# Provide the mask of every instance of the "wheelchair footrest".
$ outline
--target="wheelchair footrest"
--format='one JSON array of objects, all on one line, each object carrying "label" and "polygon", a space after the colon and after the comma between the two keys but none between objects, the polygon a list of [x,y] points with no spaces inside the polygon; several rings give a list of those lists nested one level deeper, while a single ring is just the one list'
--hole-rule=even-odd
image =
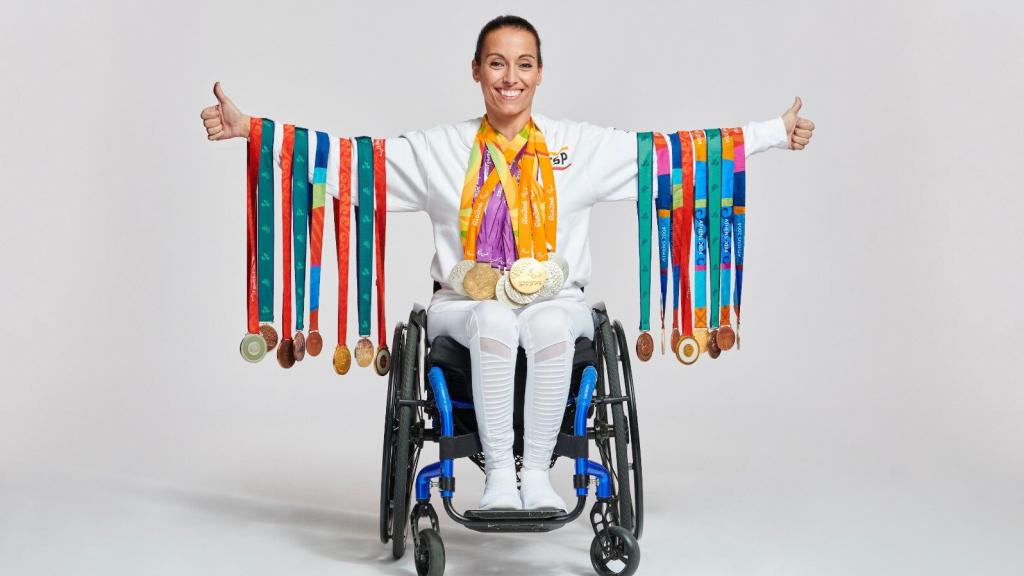
[{"label": "wheelchair footrest", "polygon": [[559,528],[565,524],[565,510],[470,510],[465,512],[464,516],[469,522],[465,523],[466,527],[481,532],[546,532]]}]

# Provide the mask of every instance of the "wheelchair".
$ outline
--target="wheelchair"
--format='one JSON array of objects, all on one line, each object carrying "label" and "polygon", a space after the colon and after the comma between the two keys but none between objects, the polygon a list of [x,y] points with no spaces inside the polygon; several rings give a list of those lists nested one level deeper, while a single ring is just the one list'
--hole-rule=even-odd
[{"label": "wheelchair", "polygon": [[[427,343],[426,310],[416,303],[406,323],[397,322],[393,335],[392,366],[388,380],[381,474],[380,511],[380,540],[385,544],[391,541],[393,558],[399,559],[405,554],[408,532],[412,533],[416,571],[421,576],[441,576],[445,568],[445,553],[436,512],[431,502],[431,488],[437,487],[446,513],[457,523],[479,532],[548,532],[579,518],[586,506],[590,484],[596,483],[596,500],[589,513],[594,535],[590,548],[591,563],[598,575],[631,575],[636,571],[641,556],[638,542],[643,530],[643,483],[635,397],[627,342],[620,322],[611,322],[602,302],[591,307],[594,329],[594,340],[583,337],[576,339],[569,398],[552,460],[565,456],[575,460],[575,473],[572,479],[577,498],[573,510],[455,510],[452,502],[455,486],[453,459],[468,458],[483,471],[484,465],[472,401],[469,350],[446,335]],[[523,347],[518,347],[514,383],[514,450],[517,472],[522,462],[526,359]],[[439,443],[439,460],[417,470],[421,449],[426,441]],[[592,440],[600,457],[600,464],[588,458]]]}]

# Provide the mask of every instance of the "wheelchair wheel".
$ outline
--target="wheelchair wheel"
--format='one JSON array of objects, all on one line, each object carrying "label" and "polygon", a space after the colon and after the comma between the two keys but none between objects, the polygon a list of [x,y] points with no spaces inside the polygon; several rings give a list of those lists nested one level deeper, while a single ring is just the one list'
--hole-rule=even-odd
[{"label": "wheelchair wheel", "polygon": [[415,565],[418,576],[442,576],[445,569],[445,553],[443,543],[439,534],[430,527],[419,532],[419,542],[415,550]]},{"label": "wheelchair wheel", "polygon": [[[392,491],[392,555],[396,560],[404,556],[411,498],[422,438],[413,438],[413,431],[419,424],[419,408],[409,405],[400,405],[396,403],[398,422],[394,447],[394,487]],[[417,317],[418,312],[410,313],[410,318],[406,328],[401,361],[400,389],[397,400],[418,400],[420,395],[419,376],[420,328],[422,324]]]},{"label": "wheelchair wheel", "polygon": [[[613,484],[617,505],[616,524],[626,529],[632,534],[635,533],[635,505],[630,474],[627,429],[629,425],[621,402],[610,403],[612,435],[610,440],[607,435],[597,440],[603,464],[614,476]],[[620,345],[613,328],[606,317],[602,317],[598,327],[601,353],[605,367],[604,374],[607,385],[607,395],[614,398],[623,396],[619,376]],[[607,408],[603,406],[597,413],[597,426],[608,426]],[[624,354],[628,357],[628,347],[623,347]]]},{"label": "wheelchair wheel", "polygon": [[[395,445],[399,423],[396,410],[398,393],[400,386],[400,369],[390,370],[388,377],[381,472],[380,515],[380,538],[382,543],[387,544],[392,536],[394,476],[395,472]],[[401,367],[403,340],[406,325],[400,321],[396,326],[391,349],[393,366]]]},{"label": "wheelchair wheel", "polygon": [[625,332],[620,322],[616,320],[613,325],[620,354],[620,359],[623,370],[623,381],[628,402],[627,406],[629,437],[632,459],[631,467],[633,475],[632,493],[633,497],[633,518],[634,524],[633,533],[637,540],[641,539],[643,530],[644,508],[642,466],[639,432],[635,394],[631,366]]},{"label": "wheelchair wheel", "polygon": [[602,576],[630,576],[636,572],[640,561],[640,551],[638,543],[631,532],[622,526],[611,526],[594,537],[590,550],[590,554],[592,565],[597,573]]}]

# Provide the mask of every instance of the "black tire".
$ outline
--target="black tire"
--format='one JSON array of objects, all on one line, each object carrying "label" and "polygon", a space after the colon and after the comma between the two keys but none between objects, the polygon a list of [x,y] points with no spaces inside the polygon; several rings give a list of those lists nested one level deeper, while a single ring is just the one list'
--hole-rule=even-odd
[{"label": "black tire", "polygon": [[[629,465],[628,443],[626,434],[627,424],[622,403],[611,403],[612,424],[614,431],[615,484],[618,508],[617,523],[632,533],[635,525]],[[619,359],[618,343],[614,331],[606,317],[600,323],[601,342],[606,369],[605,374],[608,386],[608,396],[619,397],[623,396],[620,384],[618,367]]]},{"label": "black tire", "polygon": [[[419,452],[419,443],[412,440],[412,430],[419,418],[418,409],[411,406],[397,406],[399,421],[395,446],[394,465],[394,483],[392,507],[392,554],[395,559],[400,559],[404,554],[406,548],[407,530],[413,483]],[[398,399],[414,400],[419,398],[419,372],[420,326],[416,319],[416,312],[412,312],[406,329],[401,370],[401,386]]]},{"label": "black tire", "polygon": [[[622,526],[612,526],[595,537],[590,548],[590,554],[592,565],[597,573],[602,576],[630,576],[635,573],[638,568],[640,560],[640,549],[637,541],[631,532]],[[619,561],[623,565],[621,569],[613,568],[611,564]]]},{"label": "black tire", "polygon": [[[388,373],[388,384],[381,470],[380,517],[380,538],[382,543],[387,544],[391,538],[393,515],[393,495],[395,464],[394,460],[395,452],[394,445],[397,439],[396,434],[399,423],[396,410],[401,369],[394,369]],[[391,350],[393,366],[401,367],[405,324],[400,322],[396,326]]]},{"label": "black tire", "polygon": [[442,576],[445,569],[445,552],[442,540],[439,534],[430,527],[419,532],[419,544],[415,550],[415,565],[418,576]]},{"label": "black tire", "polygon": [[618,345],[623,372],[623,382],[628,400],[627,409],[629,430],[630,434],[628,439],[632,456],[631,468],[633,473],[632,496],[634,528],[633,533],[637,540],[642,539],[644,511],[642,464],[636,402],[632,375],[631,364],[624,330],[620,322],[616,320],[613,325]]}]

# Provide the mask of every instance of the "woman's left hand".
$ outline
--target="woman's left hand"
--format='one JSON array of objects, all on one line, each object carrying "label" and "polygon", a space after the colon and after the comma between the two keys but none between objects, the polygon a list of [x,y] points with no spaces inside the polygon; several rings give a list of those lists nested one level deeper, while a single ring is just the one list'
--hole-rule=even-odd
[{"label": "woman's left hand", "polygon": [[798,115],[802,105],[801,99],[797,96],[793,104],[782,116],[789,139],[789,148],[793,150],[802,150],[807,146],[812,136],[815,125],[811,120]]}]

